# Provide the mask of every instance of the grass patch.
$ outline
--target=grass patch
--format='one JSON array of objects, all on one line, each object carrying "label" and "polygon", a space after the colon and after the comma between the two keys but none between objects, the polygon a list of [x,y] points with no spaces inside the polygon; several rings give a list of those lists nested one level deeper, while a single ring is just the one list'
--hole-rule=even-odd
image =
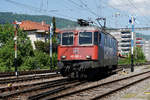
[{"label": "grass patch", "polygon": [[[120,65],[131,64],[131,59],[125,58],[120,58],[118,61],[119,66]],[[138,64],[145,63],[147,61],[145,60],[135,60],[134,58],[134,64]]]},{"label": "grass patch", "polygon": [[133,93],[129,93],[125,95],[124,94],[123,98],[133,98],[138,94]]}]

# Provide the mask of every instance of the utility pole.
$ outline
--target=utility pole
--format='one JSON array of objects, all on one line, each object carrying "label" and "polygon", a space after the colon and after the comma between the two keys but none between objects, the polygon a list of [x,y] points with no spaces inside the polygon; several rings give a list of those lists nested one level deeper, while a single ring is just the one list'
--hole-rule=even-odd
[{"label": "utility pole", "polygon": [[15,43],[14,47],[15,51],[15,56],[14,60],[15,66],[15,74],[18,78],[18,70],[17,57],[17,33],[19,28],[19,24],[21,24],[21,22],[19,22],[15,21],[14,23],[15,25],[15,29],[16,27],[14,34],[14,39]]},{"label": "utility pole", "polygon": [[134,18],[135,17],[131,16],[131,20],[128,22],[130,22],[132,26],[131,39],[131,72],[134,72],[134,60],[133,56],[134,46]]},{"label": "utility pole", "polygon": [[50,56],[50,69],[51,71],[52,63],[52,42],[53,30],[53,24],[52,22],[50,28],[49,26],[50,36],[50,50],[49,48],[50,52],[49,50]]}]

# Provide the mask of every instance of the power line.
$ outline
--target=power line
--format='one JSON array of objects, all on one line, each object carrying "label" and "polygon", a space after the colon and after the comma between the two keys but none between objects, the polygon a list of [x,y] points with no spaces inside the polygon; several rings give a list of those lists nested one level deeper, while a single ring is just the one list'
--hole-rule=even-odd
[{"label": "power line", "polygon": [[[15,5],[24,7],[30,9],[37,11],[40,11],[41,8],[34,7],[30,5],[23,4],[12,0],[4,0],[7,2],[11,3]],[[49,12],[57,12],[59,10],[52,9],[54,10],[49,10]]]},{"label": "power line", "polygon": [[[108,4],[102,0],[98,0],[102,2],[101,3],[105,4],[107,8],[108,6]],[[109,7],[115,10],[120,10],[110,5],[109,6]]]},{"label": "power line", "polygon": [[[58,14],[59,10],[54,9],[52,10],[42,9],[41,11],[41,8],[34,7],[29,5],[24,4],[11,0],[4,0],[7,2],[14,4],[14,5],[23,7],[28,9],[33,10],[39,13],[39,12],[43,12],[43,13],[47,12],[52,13],[56,15],[64,17],[73,19],[77,19],[78,18],[67,16],[68,15]],[[53,16],[52,14],[51,16]]]},{"label": "power line", "polygon": [[72,0],[68,0],[68,1],[76,6],[76,8],[81,9],[83,9],[83,7],[84,6],[80,5]]},{"label": "power line", "polygon": [[40,12],[43,8],[43,0],[42,0],[40,6]]},{"label": "power line", "polygon": [[47,1],[47,10],[48,8],[49,3],[48,0]]},{"label": "power line", "polygon": [[75,5],[77,5],[75,6],[79,9],[83,9],[81,10],[87,11],[96,16],[97,17],[99,17],[96,13],[91,10],[84,2],[80,0],[80,1],[82,5],[81,5],[77,3],[72,0],[68,0],[69,2]]},{"label": "power line", "polygon": [[86,9],[87,7],[87,10],[92,14],[96,16],[94,17],[99,17],[99,15],[98,15],[89,8],[87,4],[85,4],[82,0],[78,0],[82,3],[80,4],[83,4]]}]

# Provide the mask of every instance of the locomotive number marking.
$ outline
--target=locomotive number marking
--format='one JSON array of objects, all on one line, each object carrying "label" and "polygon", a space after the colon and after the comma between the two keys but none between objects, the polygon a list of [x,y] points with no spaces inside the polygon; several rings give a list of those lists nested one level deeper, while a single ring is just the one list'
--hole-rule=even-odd
[{"label": "locomotive number marking", "polygon": [[79,48],[73,48],[73,54],[78,54],[79,52]]}]

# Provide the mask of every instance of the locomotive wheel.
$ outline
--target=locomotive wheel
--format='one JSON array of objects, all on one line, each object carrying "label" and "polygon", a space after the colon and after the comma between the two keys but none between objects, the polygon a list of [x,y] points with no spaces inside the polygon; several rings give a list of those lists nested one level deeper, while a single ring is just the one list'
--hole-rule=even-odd
[{"label": "locomotive wheel", "polygon": [[60,69],[60,72],[63,77],[67,76],[65,74],[65,69],[61,68],[63,69]]}]

